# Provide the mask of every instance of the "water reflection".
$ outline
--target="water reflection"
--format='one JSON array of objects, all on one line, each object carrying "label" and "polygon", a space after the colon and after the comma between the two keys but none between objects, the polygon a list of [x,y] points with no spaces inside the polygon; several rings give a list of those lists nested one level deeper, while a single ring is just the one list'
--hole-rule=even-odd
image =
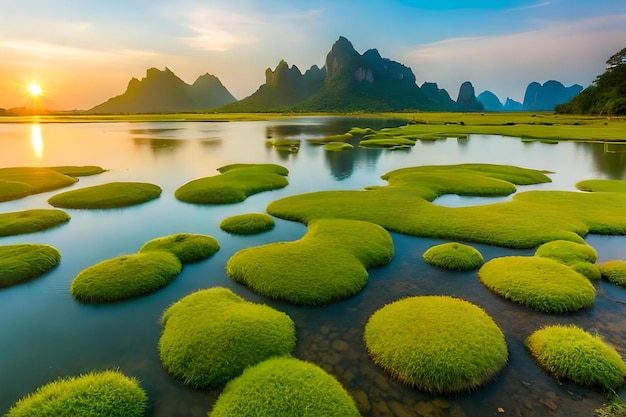
[{"label": "water reflection", "polygon": [[582,150],[590,155],[598,171],[605,174],[608,179],[623,179],[626,175],[626,145],[620,144],[587,143],[576,143],[575,146],[582,149]]},{"label": "water reflection", "polygon": [[132,139],[136,147],[148,147],[155,153],[163,152],[164,151],[171,152],[175,151],[177,147],[185,146],[186,142],[182,140],[173,139],[153,138],[149,138],[137,137]]},{"label": "water reflection", "polygon": [[42,134],[41,129],[39,124],[34,124],[31,128],[31,142],[34,152],[34,153],[38,160],[42,161],[44,150],[44,146]]}]

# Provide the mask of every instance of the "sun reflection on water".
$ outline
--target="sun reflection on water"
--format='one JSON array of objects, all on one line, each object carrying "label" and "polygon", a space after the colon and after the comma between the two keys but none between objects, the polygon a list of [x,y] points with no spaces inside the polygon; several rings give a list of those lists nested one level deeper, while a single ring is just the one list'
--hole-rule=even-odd
[{"label": "sun reflection on water", "polygon": [[40,126],[39,124],[33,124],[31,131],[31,141],[34,152],[37,159],[42,160],[44,151],[44,146],[43,139]]}]

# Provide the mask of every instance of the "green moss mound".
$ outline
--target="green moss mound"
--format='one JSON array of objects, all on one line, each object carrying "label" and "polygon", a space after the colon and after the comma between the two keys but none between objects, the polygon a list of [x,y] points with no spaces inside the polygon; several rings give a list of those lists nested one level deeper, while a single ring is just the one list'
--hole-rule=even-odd
[{"label": "green moss mound", "polygon": [[163,251],[148,251],[143,253],[121,256],[103,261],[80,272],[73,280],[70,289],[75,299],[84,302],[93,303],[112,302],[131,298],[153,292],[165,286],[175,279],[182,270],[182,265],[179,259],[171,253]]},{"label": "green moss mound", "polygon": [[476,269],[480,268],[484,261],[482,254],[476,248],[455,242],[438,245],[430,248],[423,254],[423,258],[428,264],[442,268],[461,271]]},{"label": "green moss mound", "polygon": [[102,372],[95,372],[75,377],[60,378],[39,388],[33,393],[19,400],[7,413],[5,417],[53,417],[62,416],[85,417],[105,416],[110,417],[140,417],[146,415],[147,396],[135,378],[130,378],[116,371],[106,371]]},{"label": "green moss mound", "polygon": [[158,198],[162,192],[161,188],[156,185],[148,183],[130,182],[114,182],[65,192],[56,195],[47,200],[50,204],[56,207],[78,209],[104,209],[128,207],[144,203],[151,200]]},{"label": "green moss mound", "polygon": [[626,180],[585,180],[577,183],[576,187],[582,191],[597,192],[613,192],[626,193]]},{"label": "green moss mound", "polygon": [[77,166],[65,166],[63,167],[52,167],[48,168],[40,167],[27,167],[5,168],[0,169],[0,202],[18,199],[34,194],[50,191],[69,186],[78,181],[77,176],[92,175],[105,171],[102,168],[94,166],[81,167]]},{"label": "green moss mound", "polygon": [[363,138],[359,143],[359,148],[392,148],[396,147],[401,146],[411,147],[415,145],[415,140],[410,139],[406,137],[398,136],[388,137],[384,135],[371,135]]},{"label": "green moss mound", "polygon": [[167,371],[192,387],[208,389],[220,387],[239,375],[248,367],[275,356],[285,355],[292,351],[295,346],[296,338],[294,322],[286,314],[264,305],[248,302],[226,288],[212,288],[194,293],[176,302],[165,311],[162,318],[163,332],[159,341],[159,351],[162,364]]},{"label": "green moss mound", "polygon": [[292,358],[274,358],[263,362],[244,371],[242,375],[228,384],[218,399],[209,415],[211,417],[294,417],[356,417],[360,416],[352,398],[336,379],[315,365]]},{"label": "green moss mound", "polygon": [[540,257],[549,258],[566,265],[578,272],[584,275],[591,280],[598,280],[601,278],[599,269],[596,263],[598,255],[595,249],[589,245],[568,241],[558,240],[543,244],[536,250],[535,255]]},{"label": "green moss mound", "polygon": [[434,394],[446,394],[467,391],[477,387],[492,379],[508,361],[508,350],[503,333],[488,314],[478,307],[466,301],[446,296],[419,296],[402,299],[387,305],[375,312],[368,321],[365,328],[364,339],[367,349],[374,362],[402,382]]},{"label": "green moss mound", "polygon": [[334,302],[355,294],[366,285],[368,277],[367,269],[388,263],[393,255],[393,243],[389,233],[379,226],[367,222],[335,219],[323,219],[310,222],[305,236],[298,241],[273,243],[267,245],[243,249],[231,257],[226,266],[227,274],[234,280],[247,286],[256,292],[270,298],[285,300],[295,304],[320,305]]},{"label": "green moss mound", "polygon": [[600,388],[606,390],[614,390],[624,385],[626,374],[626,365],[617,351],[598,336],[591,335],[579,327],[555,325],[542,328],[529,336],[526,341],[526,345],[531,355],[541,367],[556,378],[570,380],[580,385]]},{"label": "green moss mound", "polygon": [[602,278],[606,279],[612,283],[626,288],[626,261],[622,260],[613,260],[611,261],[605,262],[599,265]]},{"label": "green moss mound", "polygon": [[353,138],[355,136],[349,132],[347,133],[327,136],[322,138],[315,138],[306,140],[311,144],[316,145],[324,145],[333,142],[345,142]]},{"label": "green moss mound", "polygon": [[151,240],[144,244],[139,251],[141,253],[155,251],[166,251],[171,253],[177,257],[183,264],[198,262],[208,258],[220,249],[219,241],[211,236],[197,234],[179,233]]},{"label": "green moss mound", "polygon": [[0,246],[0,288],[10,286],[33,279],[47,272],[56,266],[61,261],[61,255],[57,249],[51,246],[39,244],[17,244],[13,245]]},{"label": "green moss mound", "polygon": [[300,148],[300,140],[295,139],[283,138],[279,138],[275,139],[270,139],[265,142],[268,147],[272,147],[278,151],[294,153],[298,152]]},{"label": "green moss mound", "polygon": [[22,211],[5,213],[0,214],[0,236],[7,236],[31,233],[43,231],[51,228],[56,227],[69,221],[71,217],[65,212],[61,210],[47,209],[34,209]]},{"label": "green moss mound", "polygon": [[289,171],[282,166],[271,164],[235,164],[222,167],[218,169],[221,175],[196,179],[185,184],[176,190],[175,197],[181,201],[198,204],[230,204],[244,201],[248,196],[265,191],[280,189],[288,185],[287,176]]},{"label": "green moss mound", "polygon": [[493,259],[482,266],[478,273],[479,280],[488,288],[497,294],[516,303],[526,306],[538,311],[552,313],[562,313],[575,311],[592,305],[595,297],[595,289],[588,279],[567,266],[548,258],[534,257],[511,256]]},{"label": "green moss mound", "polygon": [[225,219],[219,224],[220,228],[228,233],[244,235],[258,234],[273,229],[275,225],[274,219],[270,215],[263,213],[249,213],[245,214],[232,216]]},{"label": "green moss mound", "polygon": [[355,149],[353,145],[349,143],[337,142],[329,142],[324,145],[324,149],[327,151],[342,151]]}]

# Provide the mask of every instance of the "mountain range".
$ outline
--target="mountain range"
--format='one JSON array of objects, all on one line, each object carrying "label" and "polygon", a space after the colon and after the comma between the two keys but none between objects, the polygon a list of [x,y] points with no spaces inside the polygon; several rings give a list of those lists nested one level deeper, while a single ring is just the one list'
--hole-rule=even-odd
[{"label": "mountain range", "polygon": [[487,90],[481,93],[477,98],[483,105],[486,111],[553,111],[557,105],[562,104],[567,102],[579,94],[583,89],[582,85],[575,84],[566,88],[561,82],[550,80],[542,84],[535,82],[531,82],[526,89],[523,104],[509,98],[508,97],[504,105],[493,92]]}]

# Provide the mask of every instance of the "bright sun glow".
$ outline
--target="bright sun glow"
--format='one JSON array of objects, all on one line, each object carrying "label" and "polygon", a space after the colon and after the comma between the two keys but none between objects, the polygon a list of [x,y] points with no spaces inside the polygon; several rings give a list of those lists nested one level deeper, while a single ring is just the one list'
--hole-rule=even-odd
[{"label": "bright sun glow", "polygon": [[39,85],[35,83],[32,83],[27,86],[28,90],[31,96],[40,96],[42,93],[42,89]]}]

